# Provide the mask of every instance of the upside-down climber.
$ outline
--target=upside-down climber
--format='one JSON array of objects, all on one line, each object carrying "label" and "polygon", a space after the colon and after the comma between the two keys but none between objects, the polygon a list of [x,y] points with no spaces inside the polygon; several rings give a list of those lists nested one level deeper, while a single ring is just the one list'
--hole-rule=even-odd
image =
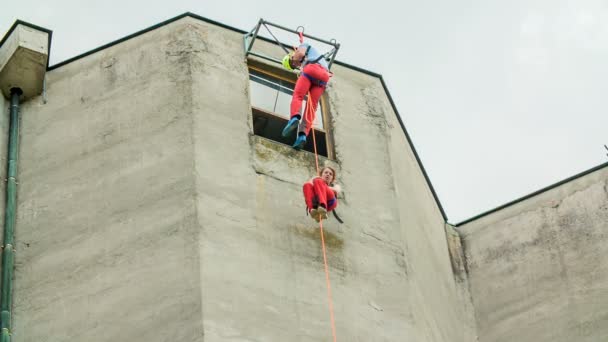
[{"label": "upside-down climber", "polygon": [[[306,143],[307,137],[312,127],[315,117],[317,106],[330,78],[329,66],[323,55],[308,43],[302,43],[295,51],[286,55],[282,60],[282,64],[286,69],[291,70],[301,67],[301,72],[295,86],[290,107],[290,119],[282,132],[283,137],[288,137],[298,127],[297,137],[293,147],[299,149],[303,148]],[[303,117],[301,111],[303,99],[309,93],[308,105],[313,107],[309,110],[311,114]]]}]

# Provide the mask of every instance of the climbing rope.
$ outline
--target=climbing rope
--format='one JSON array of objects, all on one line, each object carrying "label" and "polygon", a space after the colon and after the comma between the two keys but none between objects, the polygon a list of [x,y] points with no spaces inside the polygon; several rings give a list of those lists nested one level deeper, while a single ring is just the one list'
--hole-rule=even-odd
[{"label": "climbing rope", "polygon": [[316,171],[318,175],[319,173],[319,165],[317,149],[315,136],[314,125],[315,113],[312,104],[311,106],[312,100],[310,92],[308,92],[307,98],[305,118],[306,118],[305,122],[310,122],[311,126],[312,133],[313,139],[313,143],[315,159]]},{"label": "climbing rope", "polygon": [[[296,32],[298,32],[300,43],[303,43],[304,39],[303,33],[304,31],[304,27],[302,26],[298,26],[298,28],[296,28]],[[300,31],[299,29],[301,28],[302,30]]]},{"label": "climbing rope", "polygon": [[[333,340],[335,342],[337,341],[336,336],[336,332],[334,314],[331,286],[328,264],[327,260],[326,251],[322,221],[324,221],[320,217],[319,224],[322,245],[322,249],[326,281],[327,293],[330,316],[331,325]],[[307,122],[310,122],[312,131],[315,159],[317,174],[319,174],[319,164],[318,157],[315,134],[314,125],[315,112],[312,105],[310,92],[309,91],[306,107],[306,111],[305,116]]]}]

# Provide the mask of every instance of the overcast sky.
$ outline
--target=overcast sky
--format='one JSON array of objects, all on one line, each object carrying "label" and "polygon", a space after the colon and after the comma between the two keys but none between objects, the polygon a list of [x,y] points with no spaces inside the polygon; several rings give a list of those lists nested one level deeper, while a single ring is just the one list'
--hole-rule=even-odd
[{"label": "overcast sky", "polygon": [[527,0],[492,1],[488,0],[364,1],[232,1],[197,1],[175,0],[156,3],[152,1],[40,1],[22,0],[5,4],[0,12],[0,37],[19,19],[50,29],[53,33],[50,65],[55,64],[188,11],[249,32],[260,18],[292,28],[302,25],[308,34],[327,39],[335,38],[342,45],[336,59],[383,75],[387,85],[448,217],[449,222],[456,223],[608,161],[603,145],[608,143],[608,0]]}]

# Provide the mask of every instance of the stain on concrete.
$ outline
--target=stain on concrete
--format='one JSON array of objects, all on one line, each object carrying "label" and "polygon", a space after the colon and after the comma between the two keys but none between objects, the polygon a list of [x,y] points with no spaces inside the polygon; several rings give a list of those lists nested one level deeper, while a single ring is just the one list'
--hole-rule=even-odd
[{"label": "stain on concrete", "polygon": [[117,60],[115,57],[111,57],[111,58],[106,59],[101,62],[101,66],[106,69],[111,67],[115,64]]},{"label": "stain on concrete", "polygon": [[385,112],[383,104],[379,101],[382,96],[379,90],[375,87],[370,87],[372,86],[361,89],[361,95],[365,103],[366,110],[364,112],[365,117],[369,119],[372,124],[379,128],[380,132],[387,134],[388,132],[388,128],[392,128],[392,127],[387,120],[387,116]]},{"label": "stain on concrete", "polygon": [[[324,228],[324,235],[325,245],[329,248],[338,250],[342,250],[344,243],[343,239],[337,235],[331,232]],[[299,235],[310,239],[316,241],[321,241],[321,237],[320,230],[318,226],[308,226],[304,227],[296,227],[295,232]]]},{"label": "stain on concrete", "polygon": [[119,78],[115,65],[117,62],[117,58],[113,57],[112,57],[105,59],[101,62],[100,67],[105,70],[103,74],[106,81],[106,86],[109,87],[113,87],[117,82]]}]

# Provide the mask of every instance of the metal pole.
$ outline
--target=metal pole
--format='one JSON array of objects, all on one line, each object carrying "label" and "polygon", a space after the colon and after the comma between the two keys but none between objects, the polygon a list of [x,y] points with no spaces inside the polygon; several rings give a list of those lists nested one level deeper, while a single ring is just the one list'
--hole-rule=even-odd
[{"label": "metal pole", "polygon": [[335,57],[336,56],[338,51],[340,47],[340,45],[341,44],[337,43],[333,54],[332,55],[330,61],[328,65],[328,68],[331,69],[331,67],[334,61]]},{"label": "metal pole", "polygon": [[[306,33],[302,33],[304,37],[310,38],[315,40],[335,47],[337,45],[336,44],[329,41],[312,36],[306,34]],[[263,21],[264,23],[286,31],[294,33],[299,35],[299,32],[295,30],[290,29],[267,21]]]},{"label": "metal pole", "polygon": [[254,52],[251,52],[248,54],[259,57],[266,60],[274,62],[281,63],[281,60],[280,60],[270,57]]},{"label": "metal pole", "polygon": [[12,292],[12,285],[14,262],[14,233],[16,206],[17,184],[16,178],[17,174],[18,151],[19,137],[19,98],[22,93],[21,89],[14,87],[11,91],[10,118],[9,125],[8,154],[5,219],[4,226],[4,235],[2,267],[0,303],[1,312],[0,316],[1,322],[1,342],[10,342],[11,336],[10,328],[11,324]]},{"label": "metal pole", "polygon": [[261,18],[258,23],[253,34],[253,37],[247,49],[245,56],[249,55],[254,42],[257,37],[261,24],[265,21]]}]

